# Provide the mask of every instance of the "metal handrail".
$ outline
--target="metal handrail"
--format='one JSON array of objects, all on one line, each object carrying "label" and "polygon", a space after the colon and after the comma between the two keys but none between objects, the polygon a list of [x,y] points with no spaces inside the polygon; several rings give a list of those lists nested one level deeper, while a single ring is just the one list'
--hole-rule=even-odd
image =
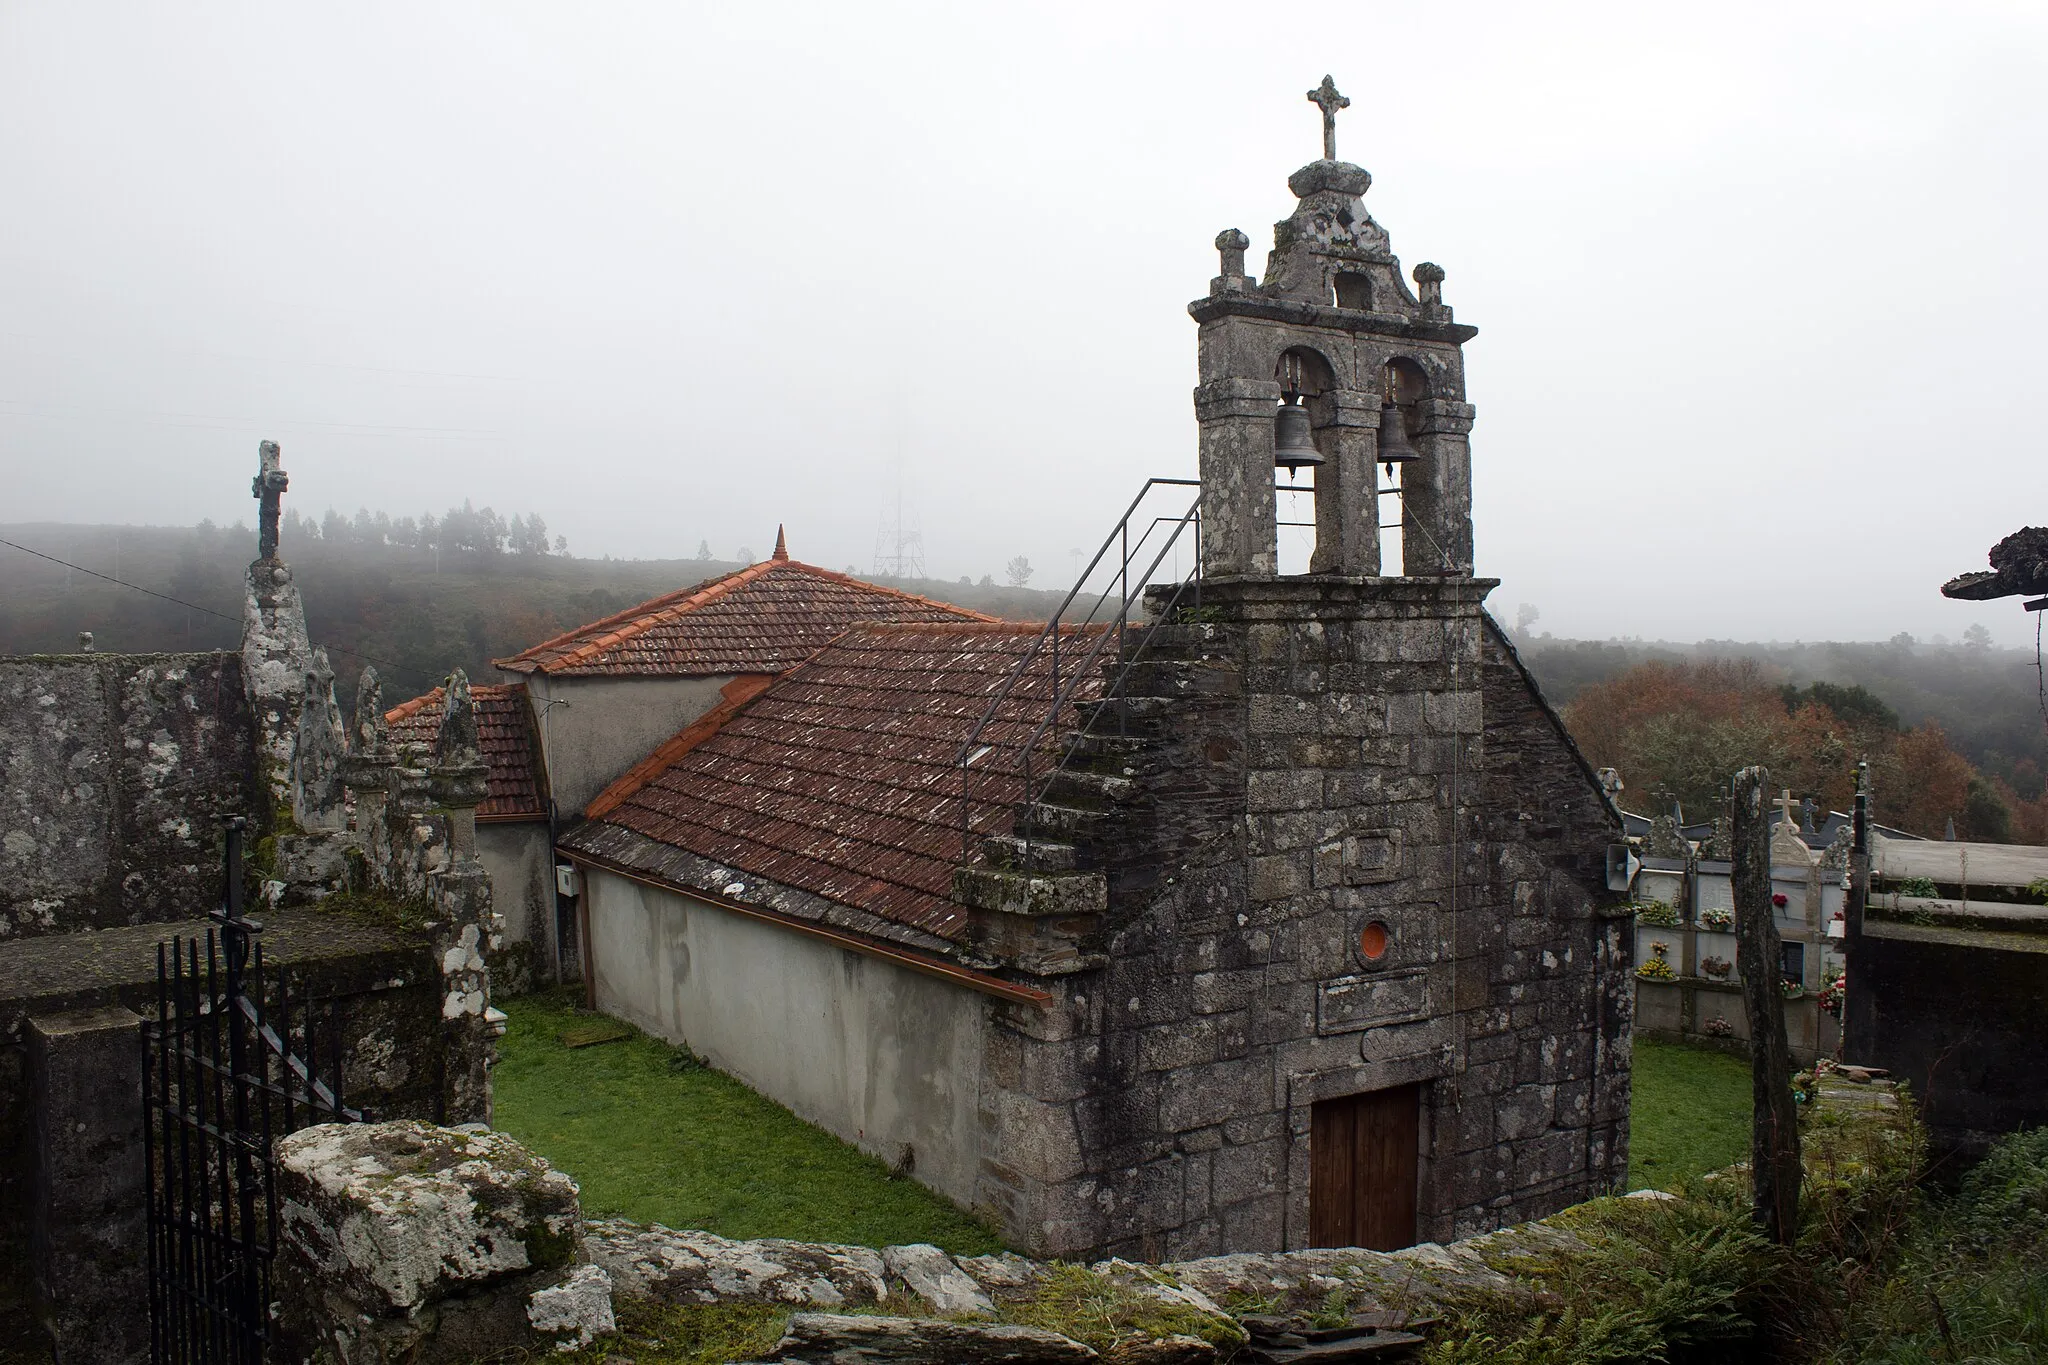
[{"label": "metal handrail", "polygon": [[[976,752],[977,743],[1035,663],[1048,652],[1051,656],[1053,697],[1014,765],[1031,785],[1029,753],[1072,697],[1112,637],[1122,652],[1130,615],[1132,562],[1164,523],[1173,527],[1138,580],[1141,593],[1189,524],[1196,526],[1196,564],[1175,594],[1200,575],[1199,495],[1182,515],[1153,517],[1133,545],[1129,534],[1133,517],[1155,486],[1201,487],[1199,479],[1148,478],[1077,578],[1075,584],[991,698],[957,752],[955,762],[961,773],[961,826],[963,857],[971,853],[972,825],[971,764],[982,755]],[[1113,628],[1105,628],[1077,665],[1070,665],[1062,679],[1061,634],[1091,626],[1114,592],[1120,604]],[[1068,612],[1113,547],[1119,547],[1115,583],[1105,587],[1079,622],[1066,620]]]}]

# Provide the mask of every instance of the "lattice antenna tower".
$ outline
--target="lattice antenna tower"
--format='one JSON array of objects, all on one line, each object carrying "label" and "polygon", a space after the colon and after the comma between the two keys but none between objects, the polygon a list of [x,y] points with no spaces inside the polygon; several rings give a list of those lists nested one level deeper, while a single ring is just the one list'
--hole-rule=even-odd
[{"label": "lattice antenna tower", "polygon": [[876,576],[903,579],[922,579],[925,575],[923,542],[915,511],[906,521],[901,460],[900,456],[893,523],[886,513],[879,523],[872,571]]}]

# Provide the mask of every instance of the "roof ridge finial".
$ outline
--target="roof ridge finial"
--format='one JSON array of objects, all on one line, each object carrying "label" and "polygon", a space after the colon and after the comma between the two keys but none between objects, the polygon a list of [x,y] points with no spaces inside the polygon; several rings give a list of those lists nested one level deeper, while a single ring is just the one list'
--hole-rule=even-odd
[{"label": "roof ridge finial", "polygon": [[1326,74],[1320,86],[1307,92],[1307,99],[1321,108],[1323,127],[1323,160],[1336,161],[1335,136],[1335,118],[1337,111],[1350,107],[1351,101],[1339,93],[1331,76]]},{"label": "roof ridge finial", "polygon": [[777,561],[787,561],[790,557],[786,546],[786,542],[783,525],[778,524],[777,538],[771,558]]}]

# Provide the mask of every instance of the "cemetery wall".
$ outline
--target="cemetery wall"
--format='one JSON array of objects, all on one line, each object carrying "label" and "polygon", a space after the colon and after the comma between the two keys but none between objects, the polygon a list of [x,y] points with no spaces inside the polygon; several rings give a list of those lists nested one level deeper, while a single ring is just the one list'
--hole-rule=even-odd
[{"label": "cemetery wall", "polygon": [[244,691],[242,658],[232,653],[133,655],[83,654],[0,658],[0,940],[203,916],[217,901],[220,833],[225,815],[263,816],[268,807],[256,794],[254,719]]},{"label": "cemetery wall", "polygon": [[2048,933],[2029,907],[1992,907],[1973,917],[1922,912],[1920,924],[1904,918],[1866,918],[1851,947],[1848,1060],[1886,1068],[1918,1097],[1931,1140],[1937,1147],[1968,1156],[1980,1156],[2000,1134],[2048,1125],[2048,1068],[2042,1064],[2042,1040],[2048,1037]]},{"label": "cemetery wall", "polygon": [[[204,935],[205,924],[144,924],[16,941],[0,952],[0,1286],[0,1344],[41,1342],[40,1317],[72,1358],[123,1360],[137,1341],[147,1345],[147,1293],[142,1277],[141,1021],[155,1014],[157,945],[176,933]],[[364,920],[309,909],[266,914],[263,938],[268,972],[288,971],[294,998],[319,997],[324,1018],[339,1019],[344,1099],[385,1116],[443,1117],[444,1052],[441,973],[427,946]]]}]

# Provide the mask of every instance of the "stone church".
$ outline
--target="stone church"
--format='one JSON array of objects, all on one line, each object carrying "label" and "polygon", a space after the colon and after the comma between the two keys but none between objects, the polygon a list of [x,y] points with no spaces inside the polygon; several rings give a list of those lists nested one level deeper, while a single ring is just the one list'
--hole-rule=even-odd
[{"label": "stone church", "polygon": [[[1334,115],[1346,101],[1323,82],[1324,156],[1297,170],[1262,278],[1247,273],[1243,232],[1219,235],[1220,271],[1198,301],[1199,573],[1151,592],[1129,628],[1025,626],[899,604],[849,615],[775,668],[704,663],[701,710],[564,817],[557,845],[594,1003],[678,1043],[999,1224],[1012,1243],[1041,1255],[1167,1258],[1324,1245],[1403,1246],[1533,1218],[1612,1188],[1626,1172],[1633,929],[1605,883],[1605,850],[1622,832],[1608,797],[1482,604],[1494,581],[1475,575],[1462,344],[1476,334],[1443,301],[1444,271],[1425,262],[1407,280],[1365,201],[1370,174],[1335,157]],[[1313,470],[1316,544],[1307,574],[1278,573],[1275,467]],[[734,597],[719,623],[773,654],[778,633],[819,625],[814,613]],[[648,614],[690,658],[695,598]],[[537,687],[575,644],[513,669]],[[592,652],[634,637],[637,618],[603,623]],[[1382,563],[1381,525],[1400,526],[1400,565]]]}]

